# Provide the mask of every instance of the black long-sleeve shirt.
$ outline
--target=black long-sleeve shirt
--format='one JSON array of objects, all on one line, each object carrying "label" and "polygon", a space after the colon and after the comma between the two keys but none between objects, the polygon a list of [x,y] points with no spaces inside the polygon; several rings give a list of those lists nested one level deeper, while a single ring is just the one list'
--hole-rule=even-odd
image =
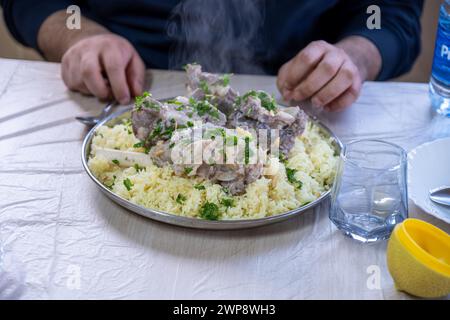
[{"label": "black long-sleeve shirt", "polygon": [[[380,51],[382,58],[382,69],[378,76],[379,80],[395,77],[409,70],[420,50],[420,16],[424,0],[199,0],[136,0],[132,1],[120,0],[0,0],[7,25],[15,38],[25,45],[37,48],[37,36],[39,28],[45,19],[53,13],[74,4],[79,6],[83,15],[103,25],[111,31],[128,39],[135,47],[149,68],[177,68],[186,63],[195,61],[203,64],[214,71],[276,74],[280,66],[294,56],[311,41],[322,39],[332,43],[352,34],[362,36],[372,41]],[[368,7],[374,4],[381,8],[381,29],[368,30],[366,22],[370,15],[366,12]]]}]

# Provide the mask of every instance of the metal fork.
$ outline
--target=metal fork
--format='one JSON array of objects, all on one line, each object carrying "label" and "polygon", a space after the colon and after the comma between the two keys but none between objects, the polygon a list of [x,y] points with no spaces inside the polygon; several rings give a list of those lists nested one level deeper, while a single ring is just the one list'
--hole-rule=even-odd
[{"label": "metal fork", "polygon": [[112,108],[116,105],[116,101],[112,101],[107,104],[103,109],[101,113],[97,116],[89,116],[83,117],[79,116],[75,118],[77,120],[85,125],[89,127],[92,127],[105,118],[109,113]]}]

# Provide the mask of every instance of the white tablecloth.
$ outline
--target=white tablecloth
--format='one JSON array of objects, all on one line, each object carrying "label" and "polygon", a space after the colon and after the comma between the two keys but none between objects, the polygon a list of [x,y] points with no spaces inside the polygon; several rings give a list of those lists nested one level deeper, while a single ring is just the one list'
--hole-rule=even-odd
[{"label": "white tablecloth", "polygon": [[[328,219],[328,201],[311,211],[285,222],[257,229],[219,232],[192,230],[166,225],[141,217],[114,204],[102,194],[84,172],[80,160],[81,142],[87,131],[84,126],[74,120],[75,115],[97,114],[104,105],[95,99],[67,91],[60,77],[58,64],[0,59],[0,297],[56,299],[61,298],[116,298],[245,299],[360,298],[367,299],[406,298],[410,297],[395,290],[386,266],[385,255],[386,242],[364,245],[344,237]],[[426,84],[388,83],[365,83],[360,99],[350,109],[338,114],[320,114],[321,119],[345,142],[355,138],[381,138],[399,144],[408,150],[423,142],[450,135],[449,120],[431,116]],[[184,75],[178,72],[153,71],[149,87],[158,99],[184,93]],[[276,93],[274,77],[234,76],[231,83],[241,91],[255,87]],[[425,214],[410,204],[410,216],[427,220],[449,232],[450,226]]]}]

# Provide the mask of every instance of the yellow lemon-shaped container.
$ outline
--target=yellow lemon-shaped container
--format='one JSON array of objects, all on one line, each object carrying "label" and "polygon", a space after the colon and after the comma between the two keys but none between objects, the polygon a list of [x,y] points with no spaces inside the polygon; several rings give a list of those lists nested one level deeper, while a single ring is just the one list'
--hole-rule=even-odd
[{"label": "yellow lemon-shaped container", "polygon": [[406,219],[395,227],[388,243],[387,254],[387,264],[392,277],[398,290],[404,291],[415,296],[427,298],[433,298],[445,296],[450,294],[450,235],[438,228],[426,222],[416,219]]}]

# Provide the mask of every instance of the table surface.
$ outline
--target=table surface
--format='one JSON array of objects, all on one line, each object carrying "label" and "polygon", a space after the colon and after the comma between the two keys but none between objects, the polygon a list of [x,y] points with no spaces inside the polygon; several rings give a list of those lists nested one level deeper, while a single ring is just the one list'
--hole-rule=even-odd
[{"label": "table surface", "polygon": [[[52,299],[98,298],[228,299],[406,299],[411,297],[396,291],[386,265],[386,242],[368,245],[358,243],[342,235],[328,219],[328,200],[312,210],[282,223],[255,229],[236,231],[202,231],[170,226],[141,217],[113,203],[101,193],[83,170],[80,158],[82,141],[88,129],[73,119],[78,115],[96,115],[104,105],[95,99],[67,91],[61,79],[59,64],[0,59],[0,280],[0,297]],[[361,96],[355,104],[344,112],[335,114],[319,114],[319,118],[345,142],[357,138],[379,138],[399,144],[408,150],[424,142],[450,135],[448,119],[431,115],[426,84],[382,82],[369,82],[364,85]],[[147,84],[155,97],[163,98],[184,93],[184,73],[154,70],[149,73]],[[254,87],[276,93],[275,77],[235,75],[231,84],[241,92]],[[422,212],[410,202],[410,216],[426,220],[450,233],[450,226]]]}]

